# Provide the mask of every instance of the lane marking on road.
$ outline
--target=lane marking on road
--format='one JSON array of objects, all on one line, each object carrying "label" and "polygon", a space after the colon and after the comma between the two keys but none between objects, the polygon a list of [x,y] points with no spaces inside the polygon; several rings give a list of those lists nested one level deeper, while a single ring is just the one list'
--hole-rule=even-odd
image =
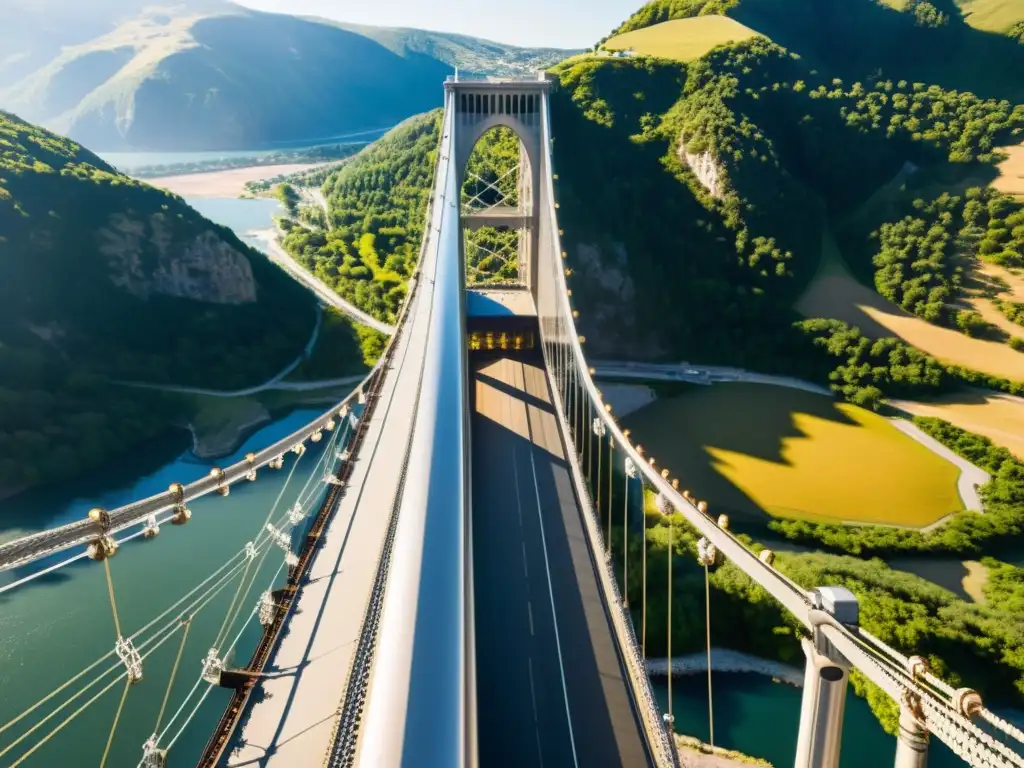
[{"label": "lane marking on road", "polygon": [[[517,510],[519,519],[519,524],[521,531],[523,528],[523,516],[521,499],[518,472],[518,464],[515,446],[513,446],[512,455],[512,460],[514,475],[514,484],[516,495]],[[525,569],[525,539],[523,539],[524,545],[524,571]],[[508,422],[511,424],[511,414]]]},{"label": "lane marking on road", "polygon": [[523,565],[524,569],[524,573],[528,578],[527,554],[526,556],[525,540],[521,542],[522,547]]},{"label": "lane marking on road", "polygon": [[534,625],[532,611],[532,602],[528,601],[527,605],[529,622],[530,628],[530,632],[531,636],[535,634],[534,631]]},{"label": "lane marking on road", "polygon": [[536,700],[533,670],[532,667],[532,657],[528,657],[528,664],[529,676],[535,728],[535,734],[538,752],[538,759],[540,768],[543,768],[543,754],[541,738],[540,734],[539,717]]},{"label": "lane marking on road", "polygon": [[565,672],[554,599],[550,566],[543,521],[541,514],[541,500],[534,456],[532,430],[529,430],[531,446],[530,457],[536,500],[536,507],[541,536],[554,631],[566,712],[568,729],[573,758],[573,765],[578,768],[579,764],[575,743]]}]

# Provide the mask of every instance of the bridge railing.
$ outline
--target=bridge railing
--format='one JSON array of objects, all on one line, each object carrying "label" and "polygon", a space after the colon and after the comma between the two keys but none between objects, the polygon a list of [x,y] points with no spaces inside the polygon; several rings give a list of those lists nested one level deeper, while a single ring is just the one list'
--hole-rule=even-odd
[{"label": "bridge railing", "polygon": [[654,762],[660,767],[677,765],[677,761],[672,736],[661,718],[629,612],[624,603],[610,560],[604,557],[605,545],[583,468],[573,447],[578,442],[574,426],[570,427],[565,400],[570,382],[591,385],[586,390],[595,411],[613,426],[613,422],[600,404],[600,396],[590,380],[586,362],[576,332],[565,276],[559,229],[555,212],[549,108],[545,98],[541,116],[542,126],[540,209],[538,247],[538,284],[535,292],[543,351],[547,368],[554,380],[553,394],[560,427],[568,453],[578,497],[583,508],[590,548],[599,577],[633,697]]},{"label": "bridge railing", "polygon": [[[104,535],[112,535],[145,522],[152,515],[158,515],[200,497],[216,492],[250,476],[251,472],[260,470],[279,457],[303,444],[315,434],[324,430],[329,421],[347,417],[352,405],[358,402],[377,375],[387,367],[397,340],[397,333],[389,337],[377,363],[348,396],[320,416],[264,449],[247,455],[244,459],[226,467],[213,470],[206,477],[167,491],[105,512],[105,518],[98,522],[91,517],[34,534],[0,545],[0,571],[23,566],[40,559],[91,542]],[[424,247],[428,239],[424,237],[419,260],[409,280],[406,296],[396,322],[396,329],[404,323],[419,280]],[[426,227],[430,226],[433,198],[431,193],[427,206]]]},{"label": "bridge railing", "polygon": [[[726,557],[764,588],[813,634],[819,633],[852,665],[904,707],[909,700],[923,713],[928,729],[969,764],[989,768],[1024,768],[1020,753],[1024,732],[982,706],[974,690],[953,688],[921,668],[911,660],[860,629],[842,624],[817,606],[811,594],[760,558],[735,536],[682,495],[624,435],[595,384],[583,350],[584,338],[578,334],[571,300],[555,206],[549,104],[546,98],[542,115],[542,169],[538,285],[535,293],[544,358],[553,380],[559,423],[568,447],[593,439],[595,433],[613,446],[618,461],[630,460],[653,490]],[[588,534],[634,695],[657,764],[674,765],[675,753],[669,730],[662,726],[628,608],[624,606],[611,563],[600,557],[604,544],[583,470],[575,454],[570,457],[580,498],[585,508]],[[566,397],[582,412],[570,428]],[[1016,748],[1004,742],[1016,740]]]}]

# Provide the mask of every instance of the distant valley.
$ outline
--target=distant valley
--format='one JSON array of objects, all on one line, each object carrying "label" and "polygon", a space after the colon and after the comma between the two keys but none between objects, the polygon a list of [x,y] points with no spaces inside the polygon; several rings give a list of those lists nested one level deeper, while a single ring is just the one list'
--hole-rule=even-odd
[{"label": "distant valley", "polygon": [[220,0],[191,0],[150,4],[130,0],[101,0],[85,16],[59,0],[16,0],[10,25],[0,33],[0,107],[100,151],[169,151],[249,149],[284,143],[316,140],[349,132],[390,127],[408,116],[441,105],[440,83],[457,66],[467,74],[513,74],[544,68],[575,51],[518,48],[469,37],[409,29],[393,29],[346,25],[326,20],[257,12]]}]

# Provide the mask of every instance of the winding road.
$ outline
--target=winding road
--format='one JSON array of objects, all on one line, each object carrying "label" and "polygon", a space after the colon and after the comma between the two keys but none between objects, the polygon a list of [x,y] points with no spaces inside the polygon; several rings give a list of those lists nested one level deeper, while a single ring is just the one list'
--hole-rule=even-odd
[{"label": "winding road", "polygon": [[395,330],[394,326],[382,322],[346,301],[296,262],[278,243],[276,229],[260,229],[247,233],[267,244],[267,257],[288,272],[291,276],[311,290],[322,302],[337,309],[357,321],[389,336],[394,334]]}]

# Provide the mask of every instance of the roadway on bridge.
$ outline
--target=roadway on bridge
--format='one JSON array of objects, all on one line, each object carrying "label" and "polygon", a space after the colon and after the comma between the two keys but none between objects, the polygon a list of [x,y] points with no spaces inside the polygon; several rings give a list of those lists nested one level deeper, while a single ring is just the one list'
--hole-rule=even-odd
[{"label": "roadway on bridge", "polygon": [[474,570],[480,761],[482,768],[545,766],[551,768],[620,766],[639,767],[649,762],[589,550],[542,364],[505,359],[473,363],[472,469]]},{"label": "roadway on bridge", "polygon": [[[401,474],[401,464],[412,429],[418,385],[421,377],[431,310],[435,259],[428,258],[423,266],[425,278],[412,300],[406,325],[400,334],[362,445],[354,459],[354,467],[339,506],[326,529],[305,583],[301,586],[286,632],[267,667],[267,676],[253,692],[252,703],[225,765],[293,768],[324,764],[360,636]],[[428,248],[425,253],[436,254],[436,248]]]}]

